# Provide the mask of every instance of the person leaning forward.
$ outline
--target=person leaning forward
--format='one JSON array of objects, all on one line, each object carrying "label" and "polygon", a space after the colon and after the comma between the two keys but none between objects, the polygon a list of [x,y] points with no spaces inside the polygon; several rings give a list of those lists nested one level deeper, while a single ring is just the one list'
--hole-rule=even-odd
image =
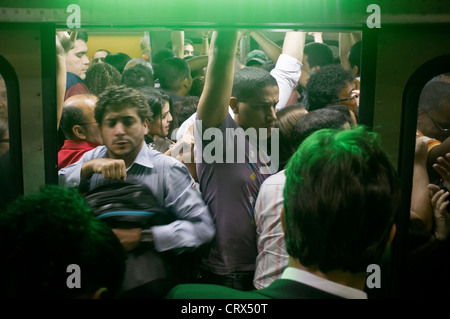
[{"label": "person leaning forward", "polygon": [[172,250],[179,253],[196,248],[212,240],[215,233],[215,228],[208,208],[195,188],[195,184],[186,167],[180,162],[173,158],[152,150],[145,144],[144,139],[149,127],[150,110],[145,98],[137,90],[123,86],[112,86],[101,95],[95,109],[95,119],[98,123],[104,144],[86,153],[78,162],[59,170],[59,184],[68,187],[78,186],[81,192],[87,192],[105,184],[123,181],[145,184],[156,195],[159,203],[175,216],[177,220],[167,225],[155,226],[148,229],[113,230],[119,238],[125,249],[131,250],[137,247],[141,241],[152,241],[156,250],[160,252]]}]

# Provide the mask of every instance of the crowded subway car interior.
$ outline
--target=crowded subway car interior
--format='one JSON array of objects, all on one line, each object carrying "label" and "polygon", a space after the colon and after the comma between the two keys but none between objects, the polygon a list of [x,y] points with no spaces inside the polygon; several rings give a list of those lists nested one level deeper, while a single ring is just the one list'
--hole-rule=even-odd
[{"label": "crowded subway car interior", "polygon": [[[443,0],[380,1],[374,0],[264,0],[192,1],[120,0],[39,1],[5,0],[0,5],[0,208],[6,219],[0,222],[1,233],[10,213],[20,208],[16,201],[39,192],[47,185],[87,187],[81,196],[98,209],[100,195],[94,191],[95,186],[109,185],[108,178],[125,180],[131,184],[146,174],[138,172],[133,181],[136,154],[119,155],[136,141],[172,161],[155,160],[147,169],[160,172],[170,163],[174,167],[152,180],[150,207],[133,208],[117,205],[119,210],[139,211],[142,219],[166,210],[180,210],[169,220],[158,220],[153,232],[141,231],[149,226],[127,227],[140,230],[138,237],[153,250],[139,256],[129,253],[144,246],[126,246],[114,220],[112,228],[125,249],[124,284],[136,289],[117,293],[124,298],[163,298],[149,290],[158,289],[166,294],[178,283],[212,283],[246,292],[267,288],[268,282],[257,278],[263,236],[256,214],[264,199],[257,195],[268,175],[295,169],[289,160],[295,138],[291,132],[299,119],[328,106],[345,105],[351,131],[360,127],[376,134],[381,148],[395,168],[401,192],[395,217],[393,239],[377,262],[368,264],[362,289],[369,299],[438,297],[450,282],[450,247],[447,239],[450,232],[450,215],[447,211],[447,180],[450,176],[450,133],[450,6]],[[278,154],[274,171],[250,174],[250,181],[241,186],[236,173],[225,173],[225,166],[195,165],[194,156],[202,146],[204,154],[213,147],[197,145],[197,124],[184,127],[185,120],[194,119],[196,114],[205,127],[220,127],[219,123],[235,120],[238,127],[272,130],[265,144],[269,155]],[[230,73],[258,69],[243,76],[250,78],[258,72],[269,75],[276,85],[250,97],[235,98]],[[143,279],[133,273],[132,266],[150,268],[143,273],[162,270],[139,259],[146,256],[167,269],[161,277],[174,273],[176,279],[137,290],[135,282]],[[123,159],[125,166],[108,176],[95,168],[84,177],[80,160],[87,162],[105,154],[112,159]],[[277,76],[281,58],[288,54],[298,69],[285,71],[291,78],[287,96]],[[67,141],[77,139],[86,142],[75,159],[60,161]],[[139,132],[123,141],[110,140],[107,135],[118,127],[127,132],[137,126]],[[252,104],[259,97],[258,109],[269,109],[270,123],[255,124],[258,120]],[[242,226],[237,218],[234,224],[220,216],[221,206],[234,211],[229,220],[243,214],[248,225]],[[230,241],[224,225],[244,232],[242,242]],[[148,103],[146,116],[124,107],[137,101]],[[229,98],[229,107],[214,111],[207,109],[213,98],[220,104]],[[141,201],[146,191],[127,184],[136,201]],[[69,116],[66,110],[78,103],[84,104],[82,114]],[[178,228],[190,238],[180,237],[187,248],[165,233],[175,233]],[[192,274],[181,274],[172,263],[186,263]],[[12,297],[23,296],[7,285],[1,296]],[[176,71],[187,67],[189,74],[178,83]],[[116,200],[129,197],[112,188]],[[189,145],[188,155],[172,151]],[[284,118],[297,111],[293,125]],[[180,190],[183,184],[193,182],[189,192]],[[249,253],[243,247],[253,244],[247,259],[238,255]],[[12,232],[4,231],[1,240],[7,240]],[[0,269],[6,271],[12,266],[5,261]],[[236,194],[226,196],[217,192],[227,190]],[[277,276],[270,281],[279,279],[283,269],[278,269]],[[59,280],[71,274],[65,269]],[[220,84],[224,94],[215,93]],[[219,146],[210,157],[216,159]],[[77,296],[86,297],[87,291]]]}]

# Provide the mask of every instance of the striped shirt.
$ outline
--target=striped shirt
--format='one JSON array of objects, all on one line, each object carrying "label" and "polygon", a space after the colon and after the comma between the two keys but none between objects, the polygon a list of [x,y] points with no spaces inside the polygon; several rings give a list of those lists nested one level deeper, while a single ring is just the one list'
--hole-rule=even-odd
[{"label": "striped shirt", "polygon": [[262,185],[256,201],[254,218],[256,225],[258,254],[256,260],[256,269],[253,283],[256,289],[266,288],[276,279],[280,278],[288,263],[289,256],[286,250],[286,246],[284,238],[284,233],[281,224],[281,213],[283,206],[283,191],[286,179],[284,170],[267,178]]}]

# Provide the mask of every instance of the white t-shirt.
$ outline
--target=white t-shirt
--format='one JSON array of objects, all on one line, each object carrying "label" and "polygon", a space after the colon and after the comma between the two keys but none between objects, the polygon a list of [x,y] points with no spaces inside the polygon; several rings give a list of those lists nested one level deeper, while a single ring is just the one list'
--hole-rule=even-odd
[{"label": "white t-shirt", "polygon": [[295,58],[286,54],[281,54],[278,59],[275,67],[270,73],[277,81],[279,89],[279,101],[276,107],[277,111],[285,107],[293,91],[296,87],[301,74],[301,68],[303,64]]}]

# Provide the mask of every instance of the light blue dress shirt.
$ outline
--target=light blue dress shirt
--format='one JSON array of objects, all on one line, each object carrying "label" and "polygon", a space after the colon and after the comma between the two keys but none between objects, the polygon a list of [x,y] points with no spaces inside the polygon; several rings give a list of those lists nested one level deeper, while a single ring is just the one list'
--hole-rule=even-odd
[{"label": "light blue dress shirt", "polygon": [[[174,250],[178,253],[190,248],[195,248],[212,240],[215,234],[215,227],[210,212],[201,195],[195,188],[195,184],[185,165],[173,158],[151,149],[145,143],[134,161],[127,169],[126,182],[146,184],[162,205],[176,216],[177,220],[169,224],[151,227],[154,239],[154,244],[157,251]],[[90,151],[85,153],[79,161],[60,170],[59,174],[59,185],[66,187],[80,187],[80,191],[85,192],[92,190],[102,185],[120,182],[116,180],[105,179],[102,174],[95,174],[89,179],[81,179],[80,175],[83,164],[91,159],[108,157],[106,146],[100,146]]]}]

